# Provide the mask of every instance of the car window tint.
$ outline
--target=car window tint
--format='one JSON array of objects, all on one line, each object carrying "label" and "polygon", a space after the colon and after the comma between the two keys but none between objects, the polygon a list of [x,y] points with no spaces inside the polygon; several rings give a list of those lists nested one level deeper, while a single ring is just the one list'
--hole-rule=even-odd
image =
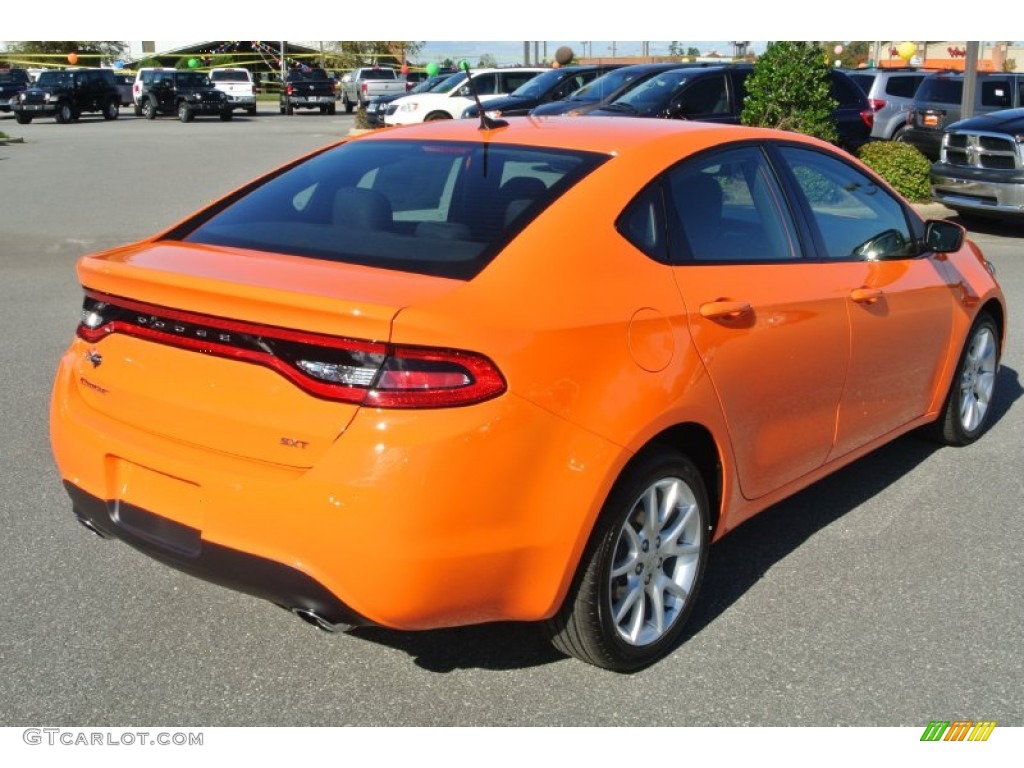
[{"label": "car window tint", "polygon": [[859,88],[851,83],[841,74],[836,72],[832,72],[830,91],[830,95],[838,101],[840,107],[846,107],[859,106],[864,98],[864,95]]},{"label": "car window tint", "polygon": [[954,80],[942,77],[926,77],[915,96],[915,101],[932,102],[954,104],[960,104],[962,97],[962,80]]},{"label": "car window tint", "polygon": [[885,87],[885,93],[891,96],[907,98],[912,98],[920,84],[924,78],[923,76],[900,76],[898,77],[892,77],[887,80]]},{"label": "car window tint", "polygon": [[726,88],[725,75],[715,75],[699,79],[687,88],[677,97],[673,107],[673,116],[694,117],[709,115],[725,114],[729,112],[729,103]]},{"label": "car window tint", "polygon": [[872,74],[851,74],[850,77],[861,89],[866,94],[870,94],[876,75]]},{"label": "car window tint", "polygon": [[914,255],[914,243],[902,205],[885,190],[868,177],[846,164],[818,152],[784,146],[780,151],[803,194],[823,242],[826,257],[833,259],[879,259],[908,257]]},{"label": "car window tint", "polygon": [[221,206],[177,227],[166,239],[284,253],[304,257],[464,279],[474,276],[528,223],[585,175],[609,158],[605,154],[471,143],[388,140],[342,144],[297,164],[234,195]]},{"label": "car window tint", "polygon": [[1012,92],[1008,80],[983,80],[980,84],[980,96],[982,106],[995,109],[1003,109],[1012,107]]},{"label": "car window tint", "polygon": [[670,238],[673,262],[716,262],[727,261],[760,262],[796,259],[800,253],[794,227],[777,180],[762,151],[755,147],[745,147],[719,153],[697,162],[681,164],[667,173],[667,208],[671,230],[679,234]]},{"label": "car window tint", "polygon": [[656,261],[664,263],[668,262],[668,253],[661,183],[658,182],[649,186],[629,204],[616,221],[616,230],[637,248]]}]

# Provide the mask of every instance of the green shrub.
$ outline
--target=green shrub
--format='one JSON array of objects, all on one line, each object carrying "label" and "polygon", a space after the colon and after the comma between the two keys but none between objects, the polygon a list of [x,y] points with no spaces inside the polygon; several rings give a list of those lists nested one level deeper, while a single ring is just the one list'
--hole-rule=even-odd
[{"label": "green shrub", "polygon": [[858,152],[859,158],[906,198],[912,201],[921,201],[929,199],[931,193],[929,177],[931,162],[915,147],[907,143],[888,141],[875,141],[862,146]]},{"label": "green shrub", "polygon": [[830,95],[830,81],[829,66],[822,48],[814,43],[781,41],[770,43],[765,52],[756,62],[752,72],[745,83],[748,94],[741,113],[741,122],[746,125],[796,131],[834,143],[839,139],[833,114],[838,102]]}]

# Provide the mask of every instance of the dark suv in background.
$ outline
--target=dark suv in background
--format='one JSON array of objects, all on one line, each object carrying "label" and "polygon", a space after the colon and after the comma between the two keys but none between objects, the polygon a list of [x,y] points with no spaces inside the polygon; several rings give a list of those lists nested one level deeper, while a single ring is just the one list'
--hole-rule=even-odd
[{"label": "dark suv in background", "polygon": [[20,93],[10,105],[18,123],[27,124],[37,117],[53,116],[58,123],[69,123],[77,120],[83,112],[100,112],[105,120],[113,120],[119,116],[120,98],[113,72],[106,69],[83,69],[69,70],[48,70],[40,73],[35,83]]},{"label": "dark suv in background", "polygon": [[176,114],[181,122],[190,122],[196,115],[216,115],[225,122],[233,118],[233,107],[225,93],[215,88],[205,73],[172,69],[167,70],[152,70],[142,82],[138,105],[142,115],[147,119],[153,119],[161,114]]},{"label": "dark suv in background", "polygon": [[[942,136],[946,127],[960,119],[964,80],[963,73],[943,72],[930,74],[921,84],[915,95],[908,117],[907,127],[902,136],[902,140],[915,146],[933,162],[939,158]],[[977,77],[975,96],[974,115],[982,115],[996,111],[1024,106],[1024,75],[1013,73],[979,73]]]},{"label": "dark suv in background", "polygon": [[27,70],[19,68],[0,68],[0,111],[10,111],[12,100],[17,98],[18,94],[27,89],[30,83],[30,79]]},{"label": "dark suv in background", "polygon": [[[616,98],[602,104],[587,115],[652,117],[738,124],[746,94],[745,80],[753,70],[753,65],[743,63],[717,66],[687,66],[662,72],[639,83]],[[865,94],[844,72],[830,70],[831,94],[838,104],[833,113],[839,136],[838,145],[851,152],[869,141],[872,114]]]}]

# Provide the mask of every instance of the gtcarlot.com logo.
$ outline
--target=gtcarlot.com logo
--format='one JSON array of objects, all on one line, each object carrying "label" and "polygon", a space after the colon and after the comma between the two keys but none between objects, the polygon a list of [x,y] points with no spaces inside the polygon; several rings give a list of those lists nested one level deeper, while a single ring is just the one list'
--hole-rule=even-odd
[{"label": "gtcarlot.com logo", "polygon": [[993,721],[931,721],[921,736],[921,741],[987,741],[997,723]]},{"label": "gtcarlot.com logo", "polygon": [[127,730],[109,731],[93,731],[47,727],[25,729],[22,734],[23,743],[33,746],[39,745],[60,746],[203,746],[203,733],[164,731],[131,731]]}]

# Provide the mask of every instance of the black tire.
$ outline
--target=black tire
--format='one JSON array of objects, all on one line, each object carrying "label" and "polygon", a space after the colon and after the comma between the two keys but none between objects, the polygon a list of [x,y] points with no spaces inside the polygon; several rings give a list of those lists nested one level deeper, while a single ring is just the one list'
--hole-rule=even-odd
[{"label": "black tire", "polygon": [[114,120],[118,119],[120,106],[118,100],[112,99],[106,102],[103,109],[103,120]]},{"label": "black tire", "polygon": [[142,115],[142,110],[140,106],[136,104],[136,105],[133,106],[133,111],[135,116],[137,117],[141,117]]},{"label": "black tire", "polygon": [[1000,336],[995,322],[989,313],[981,313],[976,319],[967,337],[953,376],[945,403],[937,421],[933,423],[928,433],[931,438],[945,445],[964,446],[977,440],[989,426],[995,383],[999,365]]},{"label": "black tire", "polygon": [[257,114],[257,108],[254,106],[246,109],[247,114],[250,116],[256,116]]},{"label": "black tire", "polygon": [[65,101],[58,104],[57,110],[55,114],[55,119],[57,123],[66,124],[73,122],[77,117],[74,107],[70,102]]},{"label": "black tire", "polygon": [[327,106],[325,105],[321,105],[320,104],[319,109],[320,114],[325,115],[327,114]]},{"label": "black tire", "polygon": [[16,123],[23,125],[29,124],[33,121],[33,116],[29,115],[19,112],[15,114]]},{"label": "black tire", "polygon": [[233,111],[229,110],[219,113],[220,121],[231,121],[233,118]]},{"label": "black tire", "polygon": [[294,114],[294,108],[289,103],[285,108],[285,114],[290,116]]},{"label": "black tire", "polygon": [[194,116],[190,107],[185,101],[180,101],[177,106],[177,115],[179,120],[183,123],[187,123],[192,121]]},{"label": "black tire", "polygon": [[332,103],[328,105],[327,110],[327,114],[330,115],[335,115],[336,113],[336,104]]},{"label": "black tire", "polygon": [[[588,542],[569,593],[558,613],[544,625],[553,646],[566,654],[602,668],[622,672],[637,670],[659,660],[675,647],[696,599],[706,564],[709,542],[709,503],[705,484],[695,464],[682,453],[665,447],[654,447],[637,458],[622,474],[608,498]],[[647,506],[653,502],[657,509],[652,517]]]},{"label": "black tire", "polygon": [[157,107],[155,101],[152,99],[145,99],[141,105],[141,111],[144,118],[148,120],[154,120],[157,115]]},{"label": "black tire", "polygon": [[424,119],[425,122],[428,121],[445,120],[452,119],[451,115],[445,112],[441,111],[436,111],[428,114]]},{"label": "black tire", "polygon": [[906,126],[901,126],[892,134],[891,140],[897,142],[905,143],[905,135],[907,130]]},{"label": "black tire", "polygon": [[354,104],[348,100],[347,95],[343,95],[342,101],[344,109],[347,114],[351,114],[354,110]]}]

